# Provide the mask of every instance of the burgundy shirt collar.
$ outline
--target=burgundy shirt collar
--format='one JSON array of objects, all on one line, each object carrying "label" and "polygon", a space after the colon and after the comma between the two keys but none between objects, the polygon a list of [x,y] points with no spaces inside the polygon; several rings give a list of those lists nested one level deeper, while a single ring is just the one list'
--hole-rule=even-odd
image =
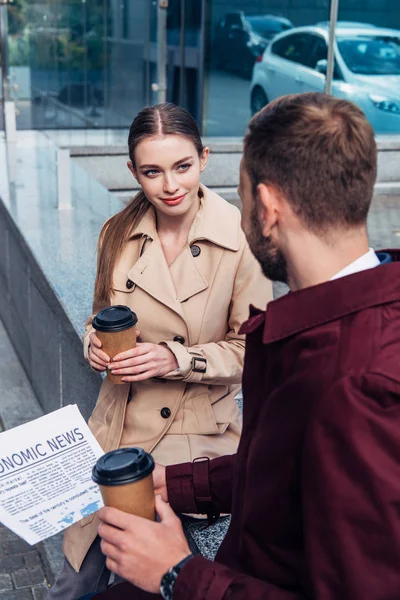
[{"label": "burgundy shirt collar", "polygon": [[340,318],[363,309],[400,300],[400,250],[382,250],[391,256],[393,262],[388,263],[380,267],[363,271],[341,278],[294,292],[289,293],[282,297],[269,303],[265,312],[251,307],[250,318],[243,325],[240,332],[246,334],[251,333],[257,329],[263,324],[263,342],[266,344],[274,342]]}]

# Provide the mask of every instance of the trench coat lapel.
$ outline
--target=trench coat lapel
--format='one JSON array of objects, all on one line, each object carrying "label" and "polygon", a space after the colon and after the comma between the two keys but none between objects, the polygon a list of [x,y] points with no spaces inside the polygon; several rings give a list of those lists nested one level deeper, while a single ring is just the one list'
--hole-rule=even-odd
[{"label": "trench coat lapel", "polygon": [[127,277],[147,293],[185,319],[184,313],[176,292],[160,241],[156,236],[147,246],[146,250],[136,263],[131,267],[127,273]]},{"label": "trench coat lapel", "polygon": [[[127,272],[127,277],[150,295],[178,314],[186,321],[185,316],[181,303],[208,288],[207,266],[210,262],[206,259],[207,253],[221,254],[223,248],[234,251],[239,250],[239,238],[240,224],[235,228],[225,223],[226,203],[219,196],[204,186],[200,186],[203,192],[200,209],[193,223],[189,234],[188,245],[177,258],[171,267],[168,266],[156,229],[154,209],[150,208],[136,228],[132,233],[132,237],[138,236],[145,236],[149,241],[144,247],[144,252],[137,261]],[[195,242],[203,245],[201,257],[197,258],[193,257],[190,248]],[[170,268],[175,273],[172,279]]]}]

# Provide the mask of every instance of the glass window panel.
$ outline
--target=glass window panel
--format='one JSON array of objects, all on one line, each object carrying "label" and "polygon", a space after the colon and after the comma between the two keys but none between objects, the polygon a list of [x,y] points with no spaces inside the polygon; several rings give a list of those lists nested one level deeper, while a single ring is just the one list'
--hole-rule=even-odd
[{"label": "glass window panel", "polygon": [[[210,0],[207,33],[205,102],[203,124],[203,132],[208,135],[233,136],[242,136],[252,113],[258,110],[267,102],[283,94],[310,91],[323,91],[325,86],[325,75],[321,72],[323,65],[316,69],[316,63],[325,56],[323,48],[318,49],[322,58],[317,58],[316,40],[318,35],[326,45],[328,38],[329,1],[323,0]],[[325,22],[323,26],[315,26],[320,22]]]},{"label": "glass window panel", "polygon": [[400,134],[400,3],[396,0],[366,0],[362,3],[348,0],[341,0],[339,7],[339,17],[336,35],[336,59],[342,74],[342,81],[333,81],[332,91],[335,95],[355,102],[364,112],[377,134]]}]

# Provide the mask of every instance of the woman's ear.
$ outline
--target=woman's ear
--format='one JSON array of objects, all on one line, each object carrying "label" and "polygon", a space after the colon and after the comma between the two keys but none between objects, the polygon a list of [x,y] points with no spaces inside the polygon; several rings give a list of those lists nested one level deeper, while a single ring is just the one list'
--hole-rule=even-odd
[{"label": "woman's ear", "polygon": [[138,181],[137,174],[136,170],[132,162],[130,161],[128,161],[127,164],[127,166],[129,170],[132,174],[134,178]]},{"label": "woman's ear", "polygon": [[207,164],[209,155],[209,148],[207,147],[205,147],[200,157],[200,169],[202,172],[205,168]]}]

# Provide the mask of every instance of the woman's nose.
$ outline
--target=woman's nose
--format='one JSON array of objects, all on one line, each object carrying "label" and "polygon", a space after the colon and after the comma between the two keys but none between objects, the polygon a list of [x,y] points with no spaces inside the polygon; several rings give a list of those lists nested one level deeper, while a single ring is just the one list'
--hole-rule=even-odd
[{"label": "woman's nose", "polygon": [[165,175],[164,179],[163,188],[164,193],[172,194],[176,192],[179,188],[179,186],[172,176],[170,175]]}]

